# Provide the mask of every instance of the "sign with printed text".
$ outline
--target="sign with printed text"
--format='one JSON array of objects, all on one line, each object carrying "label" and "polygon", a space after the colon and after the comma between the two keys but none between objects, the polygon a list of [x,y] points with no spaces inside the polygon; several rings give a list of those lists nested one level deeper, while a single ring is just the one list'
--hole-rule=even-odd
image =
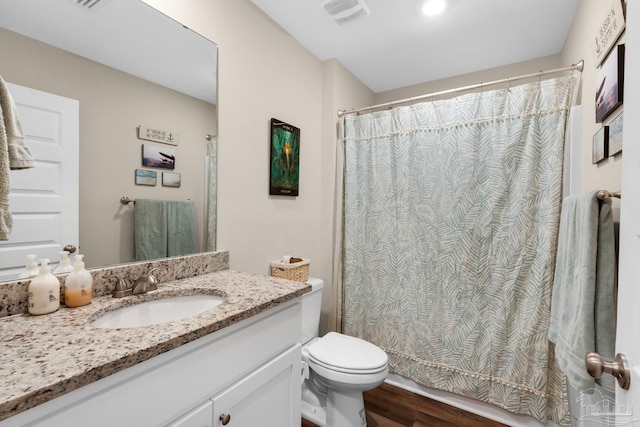
[{"label": "sign with printed text", "polygon": [[179,134],[171,131],[158,129],[148,126],[143,125],[139,125],[138,130],[138,138],[150,141],[174,145],[178,145],[179,141]]},{"label": "sign with printed text", "polygon": [[611,5],[594,38],[592,39],[591,46],[596,66],[600,65],[620,36],[625,28],[625,20],[622,0],[613,0]]}]

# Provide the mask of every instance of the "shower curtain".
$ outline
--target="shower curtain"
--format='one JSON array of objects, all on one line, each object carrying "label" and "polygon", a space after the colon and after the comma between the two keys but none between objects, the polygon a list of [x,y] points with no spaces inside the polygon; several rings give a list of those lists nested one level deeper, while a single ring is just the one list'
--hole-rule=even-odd
[{"label": "shower curtain", "polygon": [[570,424],[564,377],[554,361],[553,351],[546,337],[550,315],[550,302],[562,193],[563,144],[570,102],[571,76],[566,76],[499,90],[468,94],[454,98],[344,118],[344,177],[342,275],[342,328],[345,333],[371,341],[388,353],[390,370],[423,385],[471,397],[543,421]]}]

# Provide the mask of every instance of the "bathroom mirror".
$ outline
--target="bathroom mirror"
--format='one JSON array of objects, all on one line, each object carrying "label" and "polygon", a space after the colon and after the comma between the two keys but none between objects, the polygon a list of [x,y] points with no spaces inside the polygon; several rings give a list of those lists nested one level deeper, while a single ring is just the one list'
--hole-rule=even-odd
[{"label": "bathroom mirror", "polygon": [[[139,0],[1,0],[0,8],[0,75],[7,82],[79,101],[79,178],[75,185],[78,194],[79,216],[79,239],[75,244],[84,255],[87,266],[91,268],[133,261],[133,227],[135,204],[120,204],[120,197],[194,201],[196,208],[197,250],[206,250],[205,223],[207,204],[205,177],[210,164],[206,162],[208,136],[217,134],[217,48],[215,44]],[[155,168],[142,165],[143,145],[163,148],[175,153],[174,169]],[[137,128],[141,126],[169,132],[178,136],[176,145],[141,139]],[[136,170],[155,171],[155,185],[136,184]],[[173,179],[170,185],[163,185],[163,172]]]}]

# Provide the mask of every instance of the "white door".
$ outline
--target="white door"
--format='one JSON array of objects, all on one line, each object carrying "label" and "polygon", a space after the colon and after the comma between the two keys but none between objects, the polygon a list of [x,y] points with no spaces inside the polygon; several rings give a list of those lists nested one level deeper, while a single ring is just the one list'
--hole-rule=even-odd
[{"label": "white door", "polygon": [[66,244],[77,246],[79,241],[78,209],[79,123],[79,101],[12,84],[7,85],[15,102],[25,135],[25,141],[35,160],[36,168],[10,171],[10,194],[9,201],[13,219],[13,229],[8,241],[0,241],[0,280],[15,279],[25,270],[26,255],[35,254],[38,259],[48,258],[54,263],[59,260],[59,253]]},{"label": "white door", "polygon": [[631,369],[631,379],[629,391],[616,387],[616,425],[640,425],[640,119],[640,45],[640,1],[627,1],[627,28],[626,33],[624,97],[624,118],[622,170],[620,225],[620,249],[619,272],[618,312],[617,323],[616,351],[627,356]]}]

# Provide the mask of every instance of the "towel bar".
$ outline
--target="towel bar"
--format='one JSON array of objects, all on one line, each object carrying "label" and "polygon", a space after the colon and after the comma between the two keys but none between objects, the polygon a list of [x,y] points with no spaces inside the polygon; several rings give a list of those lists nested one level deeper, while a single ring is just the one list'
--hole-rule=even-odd
[{"label": "towel bar", "polygon": [[620,191],[616,192],[611,192],[604,190],[602,190],[597,193],[597,198],[601,200],[605,200],[609,198],[617,198],[621,199],[621,193]]}]

